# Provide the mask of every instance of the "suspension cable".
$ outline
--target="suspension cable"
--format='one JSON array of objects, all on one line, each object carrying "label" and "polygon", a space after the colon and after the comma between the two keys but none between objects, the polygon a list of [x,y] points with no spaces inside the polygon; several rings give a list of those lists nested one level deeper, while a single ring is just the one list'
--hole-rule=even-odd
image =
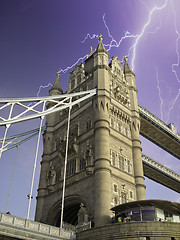
[{"label": "suspension cable", "polygon": [[[72,106],[70,104],[69,108],[68,121],[67,131],[66,146],[65,159],[64,172],[63,185],[62,200],[61,214],[60,229],[62,229],[63,225],[63,219],[64,203],[65,188],[66,174],[67,159],[68,149],[69,133],[70,119],[70,115]],[[72,98],[70,98],[70,103],[72,102]]]},{"label": "suspension cable", "polygon": [[[18,144],[16,151],[15,157],[14,160],[12,173],[10,183],[8,194],[6,205],[5,210],[5,214],[7,211],[7,210],[9,199],[11,189],[12,183],[14,172],[16,162],[18,153],[19,146]],[[19,140],[20,142],[20,137]]]},{"label": "suspension cable", "polygon": [[[35,157],[33,169],[33,173],[32,177],[31,186],[29,198],[29,201],[27,215],[27,221],[29,218],[30,209],[31,203],[32,193],[33,189],[34,181],[36,166],[38,153],[39,147],[40,138],[41,134],[42,125],[44,117],[45,116],[41,116],[39,131],[38,139],[37,144]],[[43,112],[45,108],[45,103],[44,101],[43,108]]]},{"label": "suspension cable", "polygon": [[[6,124],[5,127],[5,131],[4,135],[3,140],[0,151],[0,160],[2,155],[2,154],[5,141],[8,129],[9,128],[11,124]],[[11,106],[8,118],[9,120],[11,117],[14,105],[14,103],[12,103]]]}]

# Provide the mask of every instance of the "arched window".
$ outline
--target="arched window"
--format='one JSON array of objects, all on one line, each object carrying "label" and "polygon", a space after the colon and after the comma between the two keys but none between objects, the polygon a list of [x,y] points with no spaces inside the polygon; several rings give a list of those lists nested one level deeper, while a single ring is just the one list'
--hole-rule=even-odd
[{"label": "arched window", "polygon": [[89,131],[92,127],[92,120],[88,119],[86,123],[86,131]]},{"label": "arched window", "polygon": [[112,151],[111,155],[112,153],[111,158],[112,156],[112,161],[111,161],[113,166],[116,166],[116,156],[115,152]]},{"label": "arched window", "polygon": [[80,171],[84,170],[86,166],[86,161],[85,157],[81,157],[80,160]]},{"label": "arched window", "polygon": [[68,161],[67,166],[66,177],[73,176],[71,175],[75,174],[76,170],[76,159],[72,159]]},{"label": "arched window", "polygon": [[125,169],[125,160],[123,156],[119,156],[119,167],[123,172]]},{"label": "arched window", "polygon": [[71,88],[72,90],[75,86],[75,79],[72,79],[71,82]]},{"label": "arched window", "polygon": [[118,185],[117,184],[113,184],[113,191],[116,193],[118,193]]},{"label": "arched window", "polygon": [[116,196],[114,199],[114,205],[115,207],[118,203]]},{"label": "arched window", "polygon": [[132,170],[131,165],[131,164],[130,160],[127,160],[127,171],[130,175],[132,171],[131,168]]},{"label": "arched window", "polygon": [[60,181],[61,177],[61,169],[57,169],[56,174],[56,183],[58,183]]}]

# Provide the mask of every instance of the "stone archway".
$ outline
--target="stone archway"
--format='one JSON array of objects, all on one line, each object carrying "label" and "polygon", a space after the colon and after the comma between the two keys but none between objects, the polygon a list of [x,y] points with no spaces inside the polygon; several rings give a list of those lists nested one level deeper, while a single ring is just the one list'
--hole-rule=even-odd
[{"label": "stone archway", "polygon": [[[82,197],[78,196],[69,196],[65,198],[65,203],[63,217],[63,222],[73,225],[78,225],[81,220],[81,223],[79,224],[82,224],[82,214],[84,214],[84,221],[86,221],[86,222],[90,220],[90,213],[89,208],[87,203]],[[61,202],[59,201],[54,204],[54,205],[50,210],[48,216],[47,223],[51,225],[59,227],[60,225],[61,206]]]},{"label": "stone archway", "polygon": [[[63,222],[73,225],[77,225],[78,223],[78,213],[80,209],[80,204],[75,204],[75,203],[71,205],[65,207],[64,210]],[[59,216],[56,221],[55,226],[58,227],[60,226],[60,221],[61,217]]]}]

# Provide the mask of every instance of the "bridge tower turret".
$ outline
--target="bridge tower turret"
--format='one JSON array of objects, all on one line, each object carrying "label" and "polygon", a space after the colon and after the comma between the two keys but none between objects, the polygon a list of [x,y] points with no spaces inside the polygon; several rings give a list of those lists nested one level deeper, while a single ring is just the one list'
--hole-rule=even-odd
[{"label": "bridge tower turret", "polygon": [[142,161],[142,151],[140,139],[140,119],[138,107],[137,95],[137,91],[135,83],[135,75],[131,68],[130,67],[127,61],[128,59],[126,55],[124,58],[125,63],[124,64],[124,73],[126,81],[129,83],[129,91],[131,115],[131,124],[132,144],[133,161],[134,167],[134,174],[136,186],[136,190],[137,200],[145,200],[145,192],[144,177]]},{"label": "bridge tower turret", "polygon": [[94,99],[94,112],[95,116],[94,121],[94,132],[95,136],[94,143],[95,147],[94,168],[95,194],[94,219],[96,226],[103,225],[110,223],[110,219],[111,197],[111,171],[109,154],[110,148],[109,142],[110,140],[109,117],[110,95],[109,89],[110,87],[110,78],[109,71],[110,69],[108,65],[109,55],[104,46],[102,42],[102,37],[100,34],[99,39],[99,43],[95,52],[94,53],[94,73],[93,71],[94,78],[94,82],[97,87],[97,95]]},{"label": "bridge tower turret", "polygon": [[[36,221],[43,221],[42,219],[44,207],[44,202],[46,194],[47,188],[47,174],[49,170],[50,162],[50,156],[52,151],[52,147],[53,131],[51,130],[53,126],[57,124],[58,120],[58,113],[51,113],[53,114],[47,116],[46,119],[46,123],[47,129],[44,133],[43,136],[43,152],[41,164],[41,169],[39,181],[38,192],[36,210],[35,217]],[[60,73],[58,70],[56,79],[53,85],[49,91],[50,96],[54,95],[58,95],[63,93],[60,83],[59,78]],[[51,106],[49,105],[53,103],[49,103],[48,105],[47,103],[47,108]],[[53,170],[51,174],[53,175]]]}]

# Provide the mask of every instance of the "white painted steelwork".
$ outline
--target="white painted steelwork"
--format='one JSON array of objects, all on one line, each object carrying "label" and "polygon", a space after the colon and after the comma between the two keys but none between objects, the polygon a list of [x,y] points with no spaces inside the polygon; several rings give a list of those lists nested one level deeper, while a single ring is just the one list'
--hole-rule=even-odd
[{"label": "white painted steelwork", "polygon": [[[25,132],[18,134],[12,136],[6,137],[4,147],[2,150],[2,152],[8,151],[9,150],[15,147],[18,147],[25,142],[29,140],[37,135],[38,135],[39,131],[39,128],[38,128]],[[41,133],[43,131],[45,131],[46,127],[47,126],[43,126],[41,129]],[[0,143],[4,142],[3,141],[3,138],[0,138]],[[29,135],[31,135],[27,137],[26,136],[23,140],[22,137]]]},{"label": "white painted steelwork", "polygon": [[[35,157],[32,176],[30,192],[29,197],[29,201],[27,213],[27,219],[29,219],[29,215],[30,211],[32,194],[35,174],[39,145],[42,127],[43,120],[46,115],[68,108],[69,108],[68,122],[67,135],[66,149],[65,164],[64,174],[63,191],[62,199],[61,218],[61,223],[60,227],[62,228],[63,221],[64,199],[65,186],[66,170],[67,159],[68,147],[69,127],[70,123],[70,113],[73,106],[95,95],[96,93],[96,89],[75,93],[59,95],[44,97],[31,98],[7,99],[0,99],[0,111],[8,111],[8,117],[4,117],[0,116],[0,126],[5,126],[5,131],[0,150],[0,159],[2,154],[5,143],[7,132],[9,127],[13,124],[37,118],[40,118],[40,125]],[[16,106],[21,107],[22,111],[17,113],[12,112]],[[47,103],[52,103],[47,108],[45,107]]]},{"label": "white painted steelwork", "polygon": [[[72,107],[77,104],[91,97],[96,94],[96,89],[92,89],[94,90],[91,90],[75,93],[59,95],[50,96],[46,97],[21,98],[13,99],[0,99],[0,105],[3,105],[0,107],[0,111],[3,110],[3,111],[9,108],[10,106],[10,110],[9,115],[7,118],[0,116],[0,126],[7,126],[7,125],[16,123],[36,118],[39,118],[47,115],[64,109],[70,107]],[[23,111],[14,116],[12,116],[12,112],[14,108],[16,105],[22,107]],[[53,103],[53,106],[52,106],[47,109],[42,110],[38,110],[35,108],[42,106],[47,103]],[[70,103],[69,99],[71,98],[73,99]],[[24,117],[25,114],[30,114],[25,116]]]}]

